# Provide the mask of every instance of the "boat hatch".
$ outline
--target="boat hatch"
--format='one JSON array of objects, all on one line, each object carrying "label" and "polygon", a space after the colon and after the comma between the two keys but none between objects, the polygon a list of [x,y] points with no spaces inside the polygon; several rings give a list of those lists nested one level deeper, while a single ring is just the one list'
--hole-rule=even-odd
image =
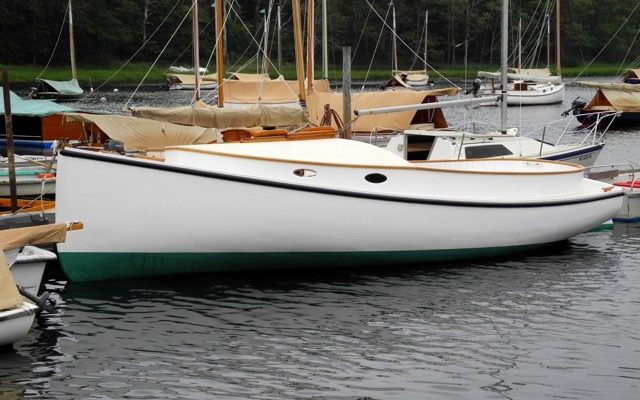
[{"label": "boat hatch", "polygon": [[434,136],[424,135],[414,135],[406,134],[406,155],[405,159],[409,161],[424,161],[428,159],[430,151],[431,151],[435,138]]},{"label": "boat hatch", "polygon": [[502,144],[491,144],[489,145],[468,146],[464,148],[465,154],[465,158],[468,159],[487,158],[494,157],[509,156],[514,154]]}]

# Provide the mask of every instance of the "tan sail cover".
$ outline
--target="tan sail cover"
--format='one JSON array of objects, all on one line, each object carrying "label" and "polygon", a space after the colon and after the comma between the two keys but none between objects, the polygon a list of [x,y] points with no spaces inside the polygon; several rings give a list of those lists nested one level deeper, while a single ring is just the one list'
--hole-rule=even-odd
[{"label": "tan sail cover", "polygon": [[[459,92],[460,88],[445,88],[425,91],[393,91],[352,93],[351,98],[352,110],[426,103],[430,101],[434,101],[436,96],[453,96]],[[434,110],[410,111],[394,113],[362,116],[357,118],[352,114],[352,132],[362,132],[369,133],[375,129],[382,130],[407,130],[412,123],[426,122],[428,121],[417,121],[417,116],[423,115],[438,116],[443,120],[438,127],[446,127],[446,122],[440,109]],[[311,123],[319,126],[324,114],[324,105],[329,104],[331,109],[335,110],[344,121],[343,102],[343,97],[341,93],[315,93],[307,97],[308,118]]]},{"label": "tan sail cover", "polygon": [[640,88],[636,91],[608,89],[598,89],[595,95],[589,103],[583,110],[589,112],[610,111],[635,112],[640,112]]},{"label": "tan sail cover", "polygon": [[21,296],[18,290],[4,253],[5,252],[0,251],[0,311],[12,309],[22,305],[23,301]]},{"label": "tan sail cover", "polygon": [[306,122],[302,108],[297,104],[293,106],[268,106],[252,104],[242,108],[220,108],[216,106],[212,106],[200,101],[191,106],[175,107],[132,107],[133,117],[168,122],[175,124],[195,126],[199,127],[223,129],[235,127],[247,127],[266,126],[281,127],[298,126]]},{"label": "tan sail cover", "polygon": [[[183,74],[167,73],[167,78],[173,83],[179,83],[191,85],[195,85],[195,78],[194,74]],[[205,82],[217,82],[217,74],[206,74],[201,76],[201,81]]]},{"label": "tan sail cover", "polygon": [[230,74],[229,79],[233,80],[250,81],[280,80],[284,80],[282,76],[274,79],[271,79],[268,74],[263,74],[245,73],[235,72]]},{"label": "tan sail cover", "polygon": [[121,115],[99,115],[76,113],[69,113],[64,116],[66,120],[86,122],[93,123],[109,137],[122,142],[127,150],[144,150],[164,148],[165,146],[207,143],[216,142],[216,135],[213,129],[202,127],[185,126],[172,123]]},{"label": "tan sail cover", "polygon": [[629,69],[625,71],[623,77],[624,80],[633,79],[640,79],[640,69]]},{"label": "tan sail cover", "polygon": [[34,245],[56,243],[60,243],[65,241],[66,237],[67,228],[66,224],[59,223],[57,224],[49,224],[29,227],[0,230],[0,250],[4,250],[20,248],[29,245]]},{"label": "tan sail cover", "polygon": [[[273,104],[294,103],[299,101],[299,81],[283,80],[255,81],[229,80],[225,80],[223,84],[224,103],[231,103],[256,104]],[[330,87],[327,80],[315,80],[313,89],[317,92],[330,92]]]}]

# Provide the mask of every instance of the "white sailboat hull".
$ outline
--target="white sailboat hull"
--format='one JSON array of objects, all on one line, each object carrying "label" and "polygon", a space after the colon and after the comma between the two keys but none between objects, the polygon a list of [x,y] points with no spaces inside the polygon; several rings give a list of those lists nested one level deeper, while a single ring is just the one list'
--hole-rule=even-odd
[{"label": "white sailboat hull", "polygon": [[[388,167],[363,168],[218,157],[212,160],[198,153],[175,158],[171,164],[137,160],[131,158],[66,150],[60,158],[58,172],[57,217],[63,220],[77,219],[84,222],[84,231],[57,246],[63,269],[72,280],[95,280],[203,271],[320,266],[364,265],[449,259],[501,253],[563,240],[594,227],[612,217],[620,207],[621,193],[603,190],[607,185],[583,179],[580,167],[574,173],[528,174],[523,168],[544,169],[555,163],[515,160],[449,162],[450,168],[468,168],[473,162],[480,168],[501,168],[511,172],[486,173],[479,180],[477,173]],[[387,177],[386,184],[373,184],[363,179],[366,174],[381,174]],[[296,176],[295,170],[306,170],[307,176]]]},{"label": "white sailboat hull", "polygon": [[21,305],[12,309],[0,311],[0,346],[4,346],[13,344],[27,335],[33,323],[38,307],[26,301]]},{"label": "white sailboat hull", "polygon": [[49,261],[56,260],[57,256],[53,252],[33,246],[25,246],[15,258],[15,261],[9,262],[10,268],[16,284],[35,296],[37,296],[47,262]]}]

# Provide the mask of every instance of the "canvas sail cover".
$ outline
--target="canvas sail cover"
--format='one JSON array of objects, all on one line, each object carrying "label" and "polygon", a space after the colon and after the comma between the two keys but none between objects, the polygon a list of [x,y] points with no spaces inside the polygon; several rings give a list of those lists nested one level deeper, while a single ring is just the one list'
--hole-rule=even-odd
[{"label": "canvas sail cover", "polygon": [[[426,103],[438,96],[452,96],[457,94],[460,89],[452,87],[425,91],[392,91],[351,93],[351,100],[352,110]],[[442,111],[438,109],[437,110],[410,111],[385,114],[361,116],[356,119],[352,115],[352,132],[371,132],[375,129],[382,130],[406,130],[415,120],[418,113],[429,111],[430,115],[442,118],[441,124],[446,125]],[[318,92],[307,96],[307,107],[309,122],[319,126],[324,114],[324,105],[328,104],[344,121],[343,102],[343,97],[341,93],[324,93]]]},{"label": "canvas sail cover", "polygon": [[[12,115],[28,116],[44,117],[58,113],[74,111],[72,108],[47,100],[23,100],[13,92],[10,92],[11,112]],[[4,115],[4,100],[3,96],[0,96],[0,115]],[[2,90],[2,86],[0,86],[0,90]]]},{"label": "canvas sail cover", "polygon": [[640,112],[640,90],[636,91],[623,91],[608,89],[598,89],[598,90],[592,99],[583,110],[587,112],[613,111],[632,112]]},{"label": "canvas sail cover", "polygon": [[11,229],[4,230],[0,230],[0,250],[6,250],[20,248],[29,245],[34,245],[58,243],[64,242],[66,239],[67,226],[63,223],[51,224]]},{"label": "canvas sail cover", "polygon": [[122,142],[126,150],[143,150],[160,149],[166,146],[208,143],[216,142],[216,134],[214,130],[208,128],[178,125],[172,123],[121,115],[98,115],[78,113],[70,113],[65,115],[65,120],[93,123],[110,138]]},{"label": "canvas sail cover", "polygon": [[[540,69],[522,69],[510,68],[509,70],[513,72],[507,72],[507,80],[518,80],[545,83],[549,82],[552,83],[558,83],[562,82],[562,77],[550,75],[550,72],[548,68]],[[494,80],[500,80],[501,76],[500,72],[496,72],[478,71],[477,77]]]},{"label": "canvas sail cover", "polygon": [[428,75],[426,71],[427,70],[408,70],[406,71],[400,70],[396,71],[393,72],[396,74],[402,74],[406,75],[406,79],[410,82],[415,81],[421,81],[427,79],[428,79]]},{"label": "canvas sail cover", "polygon": [[283,80],[282,75],[275,79],[271,79],[268,74],[261,74],[245,73],[235,72],[230,74],[229,79],[234,80],[248,81]]},{"label": "canvas sail cover", "polygon": [[[173,83],[180,83],[190,85],[195,85],[195,76],[192,74],[185,74],[167,73],[167,78]],[[217,75],[213,74],[206,74],[201,76],[201,82],[217,82]]]},{"label": "canvas sail cover", "polygon": [[263,126],[282,127],[299,126],[305,122],[304,112],[299,104],[288,105],[269,106],[253,104],[240,108],[221,108],[198,101],[193,106],[171,107],[132,107],[133,117],[169,122],[175,124],[222,129],[230,128]]},{"label": "canvas sail cover", "polygon": [[[224,103],[230,103],[253,104],[276,104],[295,103],[299,101],[299,85],[298,81],[275,79],[277,80],[260,81],[225,80],[223,85]],[[314,81],[314,92],[330,92],[330,87],[327,80],[318,80]]]},{"label": "canvas sail cover", "polygon": [[51,91],[56,92],[62,95],[69,96],[74,96],[83,94],[83,89],[79,85],[78,80],[74,79],[67,81],[58,81],[54,80],[38,79],[37,81],[45,84]]},{"label": "canvas sail cover", "polygon": [[623,76],[623,80],[640,80],[640,69],[629,69],[625,71]]},{"label": "canvas sail cover", "polygon": [[4,253],[5,252],[0,251],[0,311],[12,309],[22,305],[23,301],[21,296],[18,290]]}]

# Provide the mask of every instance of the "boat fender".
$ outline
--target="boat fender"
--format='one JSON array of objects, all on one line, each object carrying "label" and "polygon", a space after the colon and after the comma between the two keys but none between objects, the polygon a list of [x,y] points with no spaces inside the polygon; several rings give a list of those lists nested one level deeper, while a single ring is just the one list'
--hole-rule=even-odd
[{"label": "boat fender", "polygon": [[23,288],[21,286],[17,286],[18,290],[21,295],[34,303],[39,308],[38,312],[45,311],[48,313],[54,313],[58,311],[55,307],[55,302],[48,297],[50,296],[49,292],[43,292],[40,296],[36,296],[27,291]]}]

